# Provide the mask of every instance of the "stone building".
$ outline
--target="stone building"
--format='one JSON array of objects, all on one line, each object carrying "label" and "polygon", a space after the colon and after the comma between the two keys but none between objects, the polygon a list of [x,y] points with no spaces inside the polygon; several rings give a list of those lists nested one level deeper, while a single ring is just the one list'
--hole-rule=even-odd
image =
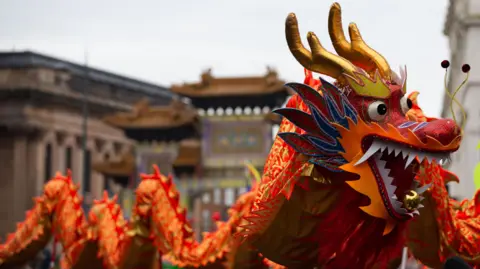
[{"label": "stone building", "polygon": [[[64,172],[71,167],[74,180],[79,182],[88,202],[100,195],[105,186],[105,180],[101,174],[85,169],[89,174],[83,177],[84,165],[89,167],[93,162],[110,158],[115,159],[131,149],[132,141],[125,136],[124,132],[105,123],[102,118],[106,115],[122,111],[130,111],[132,104],[144,98],[150,99],[154,105],[168,105],[175,96],[166,88],[50,57],[32,52],[0,52],[0,170],[2,174],[0,189],[0,214],[2,218],[0,225],[0,237],[15,229],[15,223],[24,219],[26,210],[32,207],[32,197],[40,194],[44,183],[58,171]],[[82,159],[83,111],[84,100],[87,100],[88,108],[87,133],[88,133],[86,157]]]},{"label": "stone building", "polygon": [[[461,70],[461,66],[466,63],[472,65],[468,82],[462,90],[458,93],[457,98],[464,107],[467,115],[467,119],[464,128],[464,135],[461,147],[453,156],[449,169],[460,177],[460,183],[450,183],[449,188],[450,194],[456,198],[463,198],[472,197],[475,191],[473,176],[474,167],[480,162],[480,151],[476,148],[480,140],[480,110],[479,106],[480,94],[480,55],[478,52],[478,47],[480,43],[480,1],[474,0],[450,0],[444,29],[444,33],[449,39],[449,44],[451,53],[450,60],[451,64],[450,69],[450,76],[448,84],[448,89],[454,89],[460,85],[466,76]],[[450,107],[450,99],[445,95],[443,107],[442,116],[451,118]],[[455,106],[455,112],[458,119],[462,118],[459,108]]]},{"label": "stone building", "polygon": [[[152,173],[152,165],[156,164],[164,175],[175,175],[176,184],[179,185],[179,180],[192,183],[197,181],[200,162],[200,134],[198,128],[198,115],[196,109],[179,100],[173,100],[169,105],[157,106],[151,106],[147,101],[143,100],[134,106],[133,112],[119,112],[105,117],[104,121],[112,126],[123,130],[127,137],[135,141],[135,146],[129,151],[124,153],[120,158],[100,161],[93,164],[93,169],[106,177],[110,186],[106,186],[106,189],[119,196],[119,202],[123,205],[124,215],[129,218],[133,201],[131,194],[139,183],[139,173]],[[186,199],[186,194],[181,197]]]}]

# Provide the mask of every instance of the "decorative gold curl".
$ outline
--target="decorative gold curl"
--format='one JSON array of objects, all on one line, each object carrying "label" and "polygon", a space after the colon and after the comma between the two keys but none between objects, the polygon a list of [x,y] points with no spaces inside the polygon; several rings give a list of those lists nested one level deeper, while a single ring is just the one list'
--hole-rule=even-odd
[{"label": "decorative gold curl", "polygon": [[420,197],[416,191],[410,190],[409,194],[405,195],[404,202],[405,208],[411,211],[415,210],[419,205],[420,203]]}]

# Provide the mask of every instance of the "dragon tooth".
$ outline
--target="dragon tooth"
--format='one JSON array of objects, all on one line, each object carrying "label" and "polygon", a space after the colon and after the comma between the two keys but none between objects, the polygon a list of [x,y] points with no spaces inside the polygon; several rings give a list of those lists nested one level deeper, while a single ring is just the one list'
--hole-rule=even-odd
[{"label": "dragon tooth", "polygon": [[422,163],[426,156],[426,154],[424,153],[419,152],[418,154],[417,152],[417,156],[420,163]]},{"label": "dragon tooth", "polygon": [[415,159],[416,155],[412,153],[411,152],[408,156],[408,158],[405,165],[405,169],[409,166],[414,159]]},{"label": "dragon tooth", "polygon": [[398,200],[398,196],[397,198],[396,194],[395,194],[391,196],[391,199]]},{"label": "dragon tooth", "polygon": [[424,205],[423,204],[419,204],[417,208],[420,209],[420,208],[424,208]]},{"label": "dragon tooth", "polygon": [[424,160],[427,164],[431,162],[430,161],[428,157],[428,154],[426,154],[423,156],[423,160],[422,158],[421,162],[422,164]]},{"label": "dragon tooth", "polygon": [[417,194],[421,194],[426,191],[426,190],[430,188],[431,184],[432,183],[428,184],[427,184],[421,187],[416,189],[415,191]]},{"label": "dragon tooth", "polygon": [[396,146],[394,146],[394,156],[397,157],[401,152],[401,148]]},{"label": "dragon tooth", "polygon": [[381,151],[382,152],[387,151],[388,147],[387,144],[384,143],[380,141],[378,142],[381,146],[380,152]]},{"label": "dragon tooth", "polygon": [[418,215],[416,216],[420,215],[420,212],[418,210],[414,210],[412,213],[414,215]]},{"label": "dragon tooth", "polygon": [[406,213],[406,215],[408,215],[413,218],[414,217],[413,213]]},{"label": "dragon tooth", "polygon": [[[383,176],[382,177],[382,178],[384,182],[385,185],[387,186],[391,185],[389,186],[394,186],[392,185],[393,181],[393,178],[388,176]],[[383,173],[381,174],[383,175]]]},{"label": "dragon tooth", "polygon": [[436,161],[439,165],[444,158],[445,160],[445,155],[441,154],[434,154],[433,157],[435,161]]},{"label": "dragon tooth", "polygon": [[394,153],[394,147],[392,146],[389,146],[387,147],[388,153],[389,156],[393,151]]},{"label": "dragon tooth", "polygon": [[401,207],[401,204],[400,207],[396,207],[396,209],[394,206],[395,211],[400,214],[407,214],[408,212],[405,208]]},{"label": "dragon tooth", "polygon": [[376,160],[377,167],[380,169],[380,168],[383,169],[384,169],[384,168],[386,165],[386,161],[382,160],[378,158]]},{"label": "dragon tooth", "polygon": [[374,141],[367,151],[365,153],[355,164],[355,166],[360,164],[364,162],[377,152],[382,149],[382,144],[377,141]]},{"label": "dragon tooth", "polygon": [[390,190],[392,190],[392,186],[393,178],[389,176],[390,169],[385,168],[387,162],[380,159],[376,154],[375,159],[375,160],[380,176],[383,180],[389,194],[393,194],[394,190],[395,192],[396,187],[393,188],[393,191]]},{"label": "dragon tooth", "polygon": [[392,205],[396,211],[399,211],[401,209],[405,209],[403,208],[402,207],[403,204],[400,201],[396,200],[392,200],[394,201],[391,201]]},{"label": "dragon tooth", "polygon": [[450,154],[446,154],[442,156],[441,161],[441,165],[444,166],[448,164],[450,160]]},{"label": "dragon tooth", "polygon": [[431,164],[433,161],[434,157],[432,155],[428,154],[427,153],[426,157],[429,164]]},{"label": "dragon tooth", "polygon": [[403,207],[397,210],[397,212],[401,214],[406,214],[408,211],[404,208]]}]

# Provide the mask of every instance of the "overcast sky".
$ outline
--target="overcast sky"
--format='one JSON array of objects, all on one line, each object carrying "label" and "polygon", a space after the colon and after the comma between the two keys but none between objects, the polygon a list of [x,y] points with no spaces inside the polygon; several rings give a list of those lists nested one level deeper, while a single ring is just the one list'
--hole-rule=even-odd
[{"label": "overcast sky", "polygon": [[[275,67],[282,78],[288,81],[303,81],[303,69],[290,54],[284,37],[284,22],[288,12],[296,12],[302,36],[306,36],[307,31],[315,31],[327,49],[332,49],[327,30],[327,20],[329,8],[333,1],[319,0],[243,0],[239,1],[223,0],[187,0],[179,1],[153,0],[149,1],[115,0],[88,0],[76,1],[54,0],[0,0],[0,50],[31,50],[79,63],[84,63],[84,50],[88,48],[88,61],[90,66],[167,86],[171,84],[197,80],[202,70],[212,67],[214,76],[260,75],[265,73],[267,64]],[[383,54],[396,71],[399,65],[407,65],[409,90],[421,90],[420,102],[428,114],[438,116],[441,108],[444,72],[440,65],[441,60],[449,58],[447,39],[442,33],[447,7],[447,0],[339,0],[342,7],[345,29],[350,21],[356,22],[366,41],[375,49]]]}]

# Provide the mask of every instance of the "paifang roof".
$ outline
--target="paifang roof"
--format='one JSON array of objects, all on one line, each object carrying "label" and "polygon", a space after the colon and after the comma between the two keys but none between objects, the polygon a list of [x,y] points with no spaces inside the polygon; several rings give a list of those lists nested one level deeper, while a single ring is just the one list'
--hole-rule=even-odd
[{"label": "paifang roof", "polygon": [[114,161],[108,160],[110,161],[105,161],[97,162],[92,165],[92,169],[100,173],[111,176],[127,177],[133,175],[135,171],[135,160],[133,154],[129,152],[123,155],[122,155],[120,160]]},{"label": "paifang roof", "polygon": [[189,105],[177,99],[172,99],[172,101],[169,105],[163,106],[150,106],[148,100],[144,99],[136,104],[131,112],[118,112],[112,115],[105,117],[104,121],[109,124],[118,128],[125,129],[145,129],[168,128],[176,127],[188,124],[193,124],[198,118],[197,110]]},{"label": "paifang roof", "polygon": [[0,68],[22,68],[41,67],[61,70],[65,70],[76,76],[83,77],[87,77],[91,80],[124,88],[135,91],[139,91],[151,95],[167,98],[172,98],[178,96],[168,90],[168,88],[119,75],[93,68],[52,57],[29,51],[24,51],[22,52],[0,52]]},{"label": "paifang roof", "polygon": [[[135,158],[133,152],[127,152],[121,156],[120,160],[110,160],[102,161],[94,163],[92,167],[95,171],[106,175],[115,176],[122,176],[127,177],[133,175],[135,172]],[[176,160],[173,162],[173,166],[195,166],[200,163],[201,155],[201,145],[200,141],[193,139],[188,139],[180,142],[179,147],[179,153]]]},{"label": "paifang roof", "polygon": [[171,87],[171,91],[178,94],[189,97],[208,97],[231,96],[261,95],[274,93],[277,92],[287,91],[283,81],[278,78],[277,72],[270,68],[267,68],[267,72],[264,76],[248,77],[228,77],[218,78],[213,76],[210,69],[202,73],[200,81],[196,83],[185,83],[181,85],[174,85]]}]

